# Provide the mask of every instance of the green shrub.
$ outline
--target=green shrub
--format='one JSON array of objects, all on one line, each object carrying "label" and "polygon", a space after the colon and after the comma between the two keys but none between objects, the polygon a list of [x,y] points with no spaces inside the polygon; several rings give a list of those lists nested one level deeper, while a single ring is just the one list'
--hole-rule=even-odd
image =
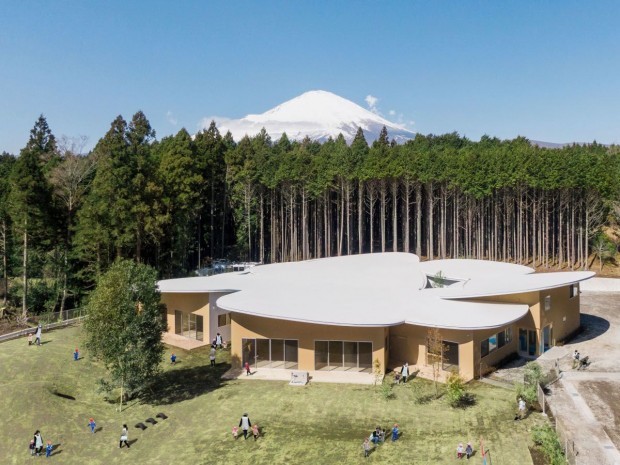
[{"label": "green shrub", "polygon": [[532,405],[538,402],[537,389],[537,385],[525,385],[519,382],[516,386],[516,401],[520,398],[524,399],[528,405]]},{"label": "green shrub", "polygon": [[550,425],[546,424],[545,425],[534,427],[532,431],[532,438],[536,446],[543,454],[547,458],[549,465],[564,465],[566,462],[565,457],[556,432]]},{"label": "green shrub", "polygon": [[380,389],[381,395],[385,401],[395,398],[393,397],[395,397],[393,390],[393,383],[388,379],[384,379],[383,383],[381,385]]},{"label": "green shrub", "polygon": [[452,372],[447,379],[446,384],[446,395],[450,406],[454,408],[462,408],[471,405],[476,402],[473,395],[466,390],[466,385],[462,377],[457,372]]}]

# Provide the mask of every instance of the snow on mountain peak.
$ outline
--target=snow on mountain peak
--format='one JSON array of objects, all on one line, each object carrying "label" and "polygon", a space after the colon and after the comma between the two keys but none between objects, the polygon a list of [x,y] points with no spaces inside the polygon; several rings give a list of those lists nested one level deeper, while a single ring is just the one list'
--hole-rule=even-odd
[{"label": "snow on mountain peak", "polygon": [[[386,126],[390,138],[394,138],[398,142],[404,142],[415,135],[403,126],[389,121],[382,117],[350,101],[330,92],[321,90],[312,90],[304,93],[273,108],[261,114],[250,114],[243,118],[235,120],[216,120],[221,133],[231,132],[235,140],[239,140],[246,135],[252,136],[258,133],[264,127],[273,140],[278,140],[285,131],[290,139],[301,140],[306,137],[315,140],[323,141],[330,137],[335,138],[341,133],[349,143],[354,137],[358,127],[362,128],[369,143],[378,138],[381,127]],[[205,120],[205,127],[210,122]]]}]

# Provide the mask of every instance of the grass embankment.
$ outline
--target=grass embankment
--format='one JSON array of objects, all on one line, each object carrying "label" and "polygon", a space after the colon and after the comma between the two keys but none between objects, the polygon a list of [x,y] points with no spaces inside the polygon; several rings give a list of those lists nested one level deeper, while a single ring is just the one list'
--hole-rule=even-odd
[{"label": "grass embankment", "polygon": [[[394,387],[395,399],[384,401],[378,389],[371,386],[314,384],[304,387],[290,387],[286,383],[249,380],[219,381],[219,376],[227,367],[228,351],[219,352],[216,374],[209,369],[208,350],[200,350],[189,353],[178,350],[179,362],[174,368],[166,364],[162,382],[150,401],[130,402],[121,413],[116,411],[117,405],[106,402],[96,391],[96,380],[104,370],[83,352],[81,361],[73,362],[72,352],[79,345],[80,328],[70,328],[44,334],[44,346],[27,347],[26,338],[0,344],[0,365],[2,372],[0,403],[0,464],[30,464],[27,446],[35,430],[41,429],[44,441],[51,440],[57,447],[49,462],[67,465],[104,464],[270,464],[344,464],[367,463],[398,464],[402,463],[435,464],[457,463],[455,448],[459,442],[473,441],[475,449],[479,449],[478,438],[482,435],[495,463],[521,465],[531,464],[528,448],[531,426],[541,421],[535,414],[521,422],[514,422],[514,394],[508,390],[480,384],[471,385],[478,404],[466,409],[451,409],[443,398],[421,405],[414,403],[414,391],[410,384]],[[375,449],[367,460],[363,458],[362,441],[377,424],[389,428],[395,422],[399,423],[403,436],[395,443],[387,442]],[[231,429],[246,410],[265,434],[257,441],[232,440]],[[141,432],[132,426],[160,412],[170,417]],[[131,450],[117,448],[122,423],[130,425]],[[99,431],[92,435],[87,425],[90,416],[95,418]],[[413,380],[425,389],[431,389],[427,381]],[[474,463],[481,463],[478,451]],[[75,399],[59,398],[58,393]]]}]

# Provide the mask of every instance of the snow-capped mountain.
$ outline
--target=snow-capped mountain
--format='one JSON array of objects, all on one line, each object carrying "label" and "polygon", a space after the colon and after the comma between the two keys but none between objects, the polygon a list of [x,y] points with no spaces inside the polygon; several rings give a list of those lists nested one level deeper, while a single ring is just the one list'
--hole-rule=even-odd
[{"label": "snow-capped mountain", "polygon": [[[307,136],[314,140],[323,141],[331,137],[336,138],[341,132],[349,144],[353,139],[358,128],[361,127],[369,143],[377,139],[383,126],[387,127],[389,138],[401,143],[414,137],[414,133],[403,126],[389,121],[378,115],[346,99],[327,91],[316,90],[307,92],[281,104],[261,114],[252,114],[240,119],[214,119],[221,133],[231,132],[235,140],[239,140],[246,135],[253,136],[264,127],[274,141],[279,139],[285,131],[289,139],[302,140]],[[204,121],[207,125],[211,121]]]}]

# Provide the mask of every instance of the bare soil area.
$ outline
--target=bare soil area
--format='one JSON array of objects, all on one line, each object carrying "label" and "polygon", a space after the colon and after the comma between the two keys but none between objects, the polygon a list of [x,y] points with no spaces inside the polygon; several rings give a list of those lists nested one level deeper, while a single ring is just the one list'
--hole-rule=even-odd
[{"label": "bare soil area", "polygon": [[578,383],[578,389],[580,393],[585,399],[588,405],[595,417],[602,425],[605,431],[616,447],[620,449],[620,382],[602,381],[589,381]]}]

